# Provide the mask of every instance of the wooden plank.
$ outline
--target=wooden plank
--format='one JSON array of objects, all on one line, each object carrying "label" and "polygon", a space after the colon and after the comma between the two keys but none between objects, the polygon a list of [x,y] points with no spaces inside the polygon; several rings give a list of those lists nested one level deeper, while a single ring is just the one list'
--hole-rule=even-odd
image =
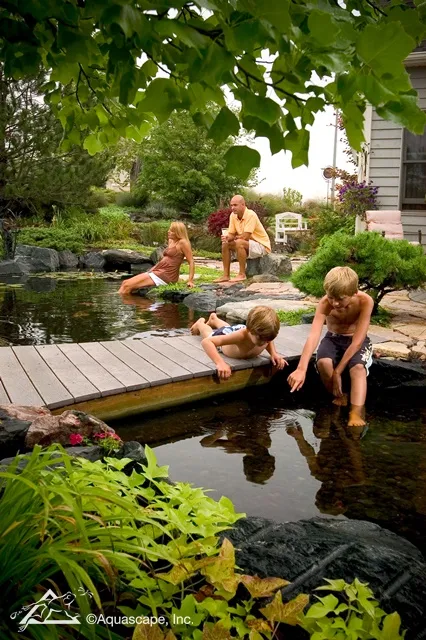
[{"label": "wooden plank", "polygon": [[[390,166],[389,161],[387,163],[380,167],[376,164],[373,166],[370,165],[370,171],[369,176],[370,180],[374,180],[379,179],[381,184],[386,184],[382,180],[389,179],[397,179],[399,182],[400,172],[400,168],[398,163],[394,167]],[[399,161],[395,160],[396,164]]]},{"label": "wooden plank", "polygon": [[76,343],[63,344],[58,345],[60,349],[77,368],[100,392],[102,396],[125,392],[125,386],[121,383],[100,365],[83,349]]},{"label": "wooden plank", "polygon": [[152,365],[152,364],[138,355],[121,341],[100,342],[104,347],[129,367],[138,373],[148,381],[152,387],[165,384],[172,381],[171,376]]},{"label": "wooden plank", "polygon": [[[221,354],[226,363],[230,365],[233,370],[242,370],[251,368],[265,364],[264,358],[260,357],[249,359],[241,359],[231,358],[222,354]],[[201,345],[201,338],[198,336],[181,336],[183,341],[184,340],[192,344],[205,353],[203,348]]]},{"label": "wooden plank", "polygon": [[74,365],[62,352],[57,345],[40,345],[35,347],[38,352],[57,377],[68,390],[73,397],[74,402],[81,402],[100,397],[100,392]]},{"label": "wooden plank", "polygon": [[147,345],[148,340],[138,340],[126,339],[124,342],[129,348],[149,362],[154,366],[170,376],[173,381],[186,380],[193,377],[193,374],[185,368],[180,366]]},{"label": "wooden plank", "polygon": [[397,141],[402,139],[402,127],[390,128],[376,128],[374,125],[372,128],[372,142],[378,140],[390,140]]},{"label": "wooden plank", "polygon": [[398,160],[398,164],[400,163],[401,153],[401,145],[395,146],[389,146],[389,148],[385,148],[385,146],[376,146],[372,149],[371,153],[370,168],[375,163],[378,158],[393,158]]},{"label": "wooden plank", "polygon": [[43,399],[46,406],[50,408],[59,408],[73,403],[74,398],[66,388],[55,375],[43,359],[34,346],[18,346],[11,348],[18,359],[40,395]]},{"label": "wooden plank", "polygon": [[3,385],[1,381],[0,382],[0,404],[2,405],[6,405],[10,404],[10,400]]},{"label": "wooden plank", "polygon": [[149,381],[144,378],[129,367],[125,363],[119,359],[98,342],[91,342],[89,343],[80,343],[80,345],[87,353],[120,382],[124,385],[127,391],[131,391],[151,386]]},{"label": "wooden plank", "polygon": [[184,336],[179,336],[172,338],[164,338],[163,341],[173,340],[173,346],[179,351],[186,354],[195,360],[205,365],[214,371],[216,369],[215,365],[209,357],[202,348],[197,348],[192,342],[184,340]]},{"label": "wooden plank", "polygon": [[207,375],[211,375],[211,368],[194,359],[188,354],[176,349],[174,346],[174,338],[164,339],[155,337],[149,340],[149,346],[173,362],[183,367],[192,373],[194,377],[201,377]]},{"label": "wooden plank", "polygon": [[24,405],[44,406],[44,401],[36,390],[13,351],[10,347],[0,347],[0,377],[10,401],[15,404]]},{"label": "wooden plank", "polygon": [[265,384],[270,381],[273,373],[270,367],[257,367],[235,372],[228,380],[220,380],[216,377],[210,376],[194,378],[185,381],[173,382],[165,386],[158,386],[97,399],[74,406],[76,409],[91,413],[104,420],[109,420],[166,408],[185,404],[212,397],[219,396],[249,387]]}]

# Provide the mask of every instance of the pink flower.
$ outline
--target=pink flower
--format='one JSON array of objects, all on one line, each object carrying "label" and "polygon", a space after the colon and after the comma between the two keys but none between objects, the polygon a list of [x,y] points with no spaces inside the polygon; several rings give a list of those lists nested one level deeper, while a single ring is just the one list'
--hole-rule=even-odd
[{"label": "pink flower", "polygon": [[121,442],[121,438],[117,435],[119,434],[113,433],[115,434],[111,434],[110,437],[116,440]]},{"label": "pink flower", "polygon": [[93,436],[94,439],[103,439],[107,437],[107,434],[102,432],[97,432],[99,433],[94,433]]},{"label": "pink flower", "polygon": [[73,434],[71,434],[69,440],[70,440],[70,444],[73,446],[81,444],[83,441],[83,437],[81,434],[75,433]]}]

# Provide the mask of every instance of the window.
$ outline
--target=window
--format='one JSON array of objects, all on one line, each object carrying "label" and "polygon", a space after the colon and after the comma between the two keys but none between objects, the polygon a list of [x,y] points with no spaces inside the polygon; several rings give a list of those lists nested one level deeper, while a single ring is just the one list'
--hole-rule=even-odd
[{"label": "window", "polygon": [[403,150],[403,169],[402,174],[403,178],[402,189],[402,210],[426,210],[426,132],[422,135],[415,135],[405,129],[404,133]]}]

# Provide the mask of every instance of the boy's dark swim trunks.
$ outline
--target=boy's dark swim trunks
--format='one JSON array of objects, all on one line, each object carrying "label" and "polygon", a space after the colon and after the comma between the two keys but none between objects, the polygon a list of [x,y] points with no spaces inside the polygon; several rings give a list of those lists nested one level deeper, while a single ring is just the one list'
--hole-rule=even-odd
[{"label": "boy's dark swim trunks", "polygon": [[[352,336],[345,336],[328,331],[318,347],[316,358],[317,362],[321,359],[328,358],[332,360],[334,368],[338,365],[347,349],[350,345],[352,341]],[[346,367],[349,369],[358,364],[363,364],[367,372],[372,363],[372,355],[373,351],[370,339],[367,336],[358,352],[353,355]]]}]

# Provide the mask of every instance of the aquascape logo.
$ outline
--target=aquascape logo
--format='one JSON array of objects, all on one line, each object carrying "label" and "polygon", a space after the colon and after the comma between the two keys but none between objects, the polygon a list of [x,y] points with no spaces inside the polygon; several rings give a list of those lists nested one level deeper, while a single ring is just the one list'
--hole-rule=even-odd
[{"label": "aquascape logo", "polygon": [[[42,625],[80,625],[80,614],[71,612],[70,607],[75,602],[76,598],[75,594],[69,591],[62,595],[57,595],[53,590],[49,589],[39,600],[31,604],[24,606],[19,610],[12,613],[10,617],[14,620],[16,619],[19,625],[18,632],[24,632],[28,626],[33,624]],[[92,598],[92,593],[80,587],[79,594]],[[19,617],[24,614],[22,618]]]}]

